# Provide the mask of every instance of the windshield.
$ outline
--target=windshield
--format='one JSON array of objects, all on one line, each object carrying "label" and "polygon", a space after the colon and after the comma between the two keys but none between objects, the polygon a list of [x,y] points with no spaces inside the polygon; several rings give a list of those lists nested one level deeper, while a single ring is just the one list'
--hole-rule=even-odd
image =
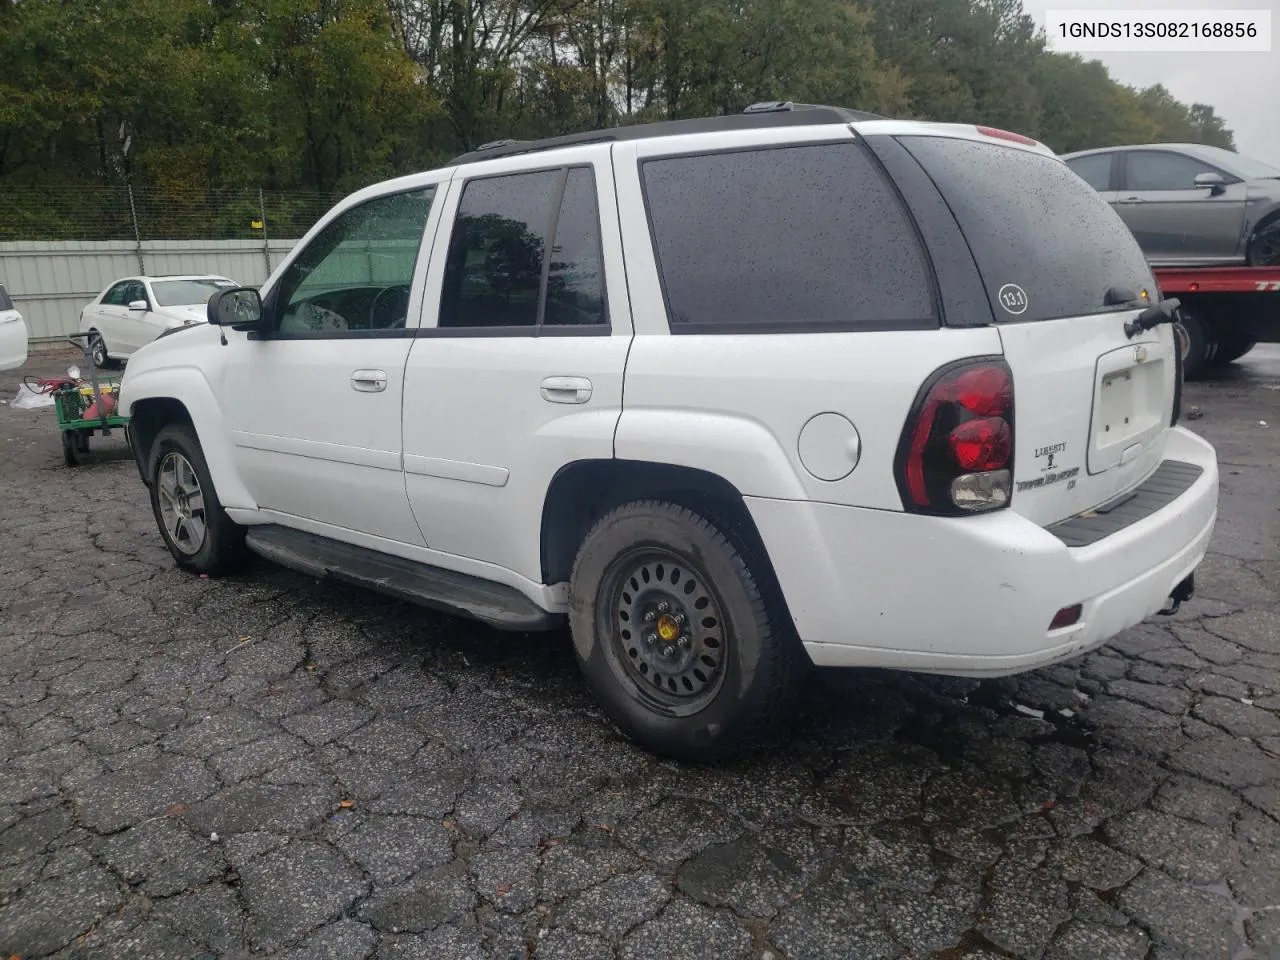
[{"label": "windshield", "polygon": [[152,283],[152,289],[157,305],[166,307],[188,305],[198,305],[206,303],[215,291],[222,288],[235,286],[230,280],[209,278],[205,279],[156,281]]},{"label": "windshield", "polygon": [[1234,152],[1213,146],[1197,145],[1194,152],[1207,161],[1223,168],[1229,172],[1246,180],[1253,179],[1280,178],[1280,169]]},{"label": "windshield", "polygon": [[929,136],[907,136],[900,139],[929,174],[947,202],[969,244],[998,322],[1025,322],[1091,315],[1113,308],[1103,302],[1112,287],[1131,291],[1134,297],[1155,289],[1152,274],[1131,231],[1097,192],[1059,160],[1041,154],[972,140]]}]

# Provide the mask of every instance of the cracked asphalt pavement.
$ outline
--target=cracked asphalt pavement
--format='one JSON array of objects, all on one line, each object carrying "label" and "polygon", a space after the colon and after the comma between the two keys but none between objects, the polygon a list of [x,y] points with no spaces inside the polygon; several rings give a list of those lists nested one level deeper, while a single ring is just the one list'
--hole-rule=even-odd
[{"label": "cracked asphalt pavement", "polygon": [[[428,958],[864,960],[879,958],[1102,960],[1218,960],[1280,957],[1280,346],[1261,347],[1215,382],[1188,385],[1185,400],[1204,411],[1190,426],[1216,443],[1223,466],[1220,523],[1193,602],[1076,661],[1009,680],[978,682],[862,670],[824,675],[808,697],[799,724],[771,749],[713,768],[659,761],[625,742],[587,698],[566,637],[518,638],[260,563],[246,576],[216,582],[179,573],[164,550],[124,442],[95,440],[92,463],[64,468],[52,414],[0,407],[0,955],[28,958]],[[0,373],[0,398],[13,398],[20,372]],[[21,372],[54,371],[66,360],[44,356]]]}]

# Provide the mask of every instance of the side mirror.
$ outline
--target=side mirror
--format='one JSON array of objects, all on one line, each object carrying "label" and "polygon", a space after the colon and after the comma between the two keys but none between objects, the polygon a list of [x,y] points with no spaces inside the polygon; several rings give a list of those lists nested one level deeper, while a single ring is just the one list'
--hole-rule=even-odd
[{"label": "side mirror", "polygon": [[144,300],[136,300],[128,303],[128,311],[135,311],[144,312],[148,310],[148,303]]},{"label": "side mirror", "polygon": [[210,297],[207,306],[207,316],[209,324],[217,326],[228,326],[234,329],[255,329],[260,323],[263,316],[262,302],[256,289],[244,287],[219,290]]},{"label": "side mirror", "polygon": [[1194,179],[1194,185],[1198,188],[1208,188],[1211,195],[1218,195],[1225,191],[1225,180],[1219,173],[1213,172],[1206,172],[1197,175]]}]

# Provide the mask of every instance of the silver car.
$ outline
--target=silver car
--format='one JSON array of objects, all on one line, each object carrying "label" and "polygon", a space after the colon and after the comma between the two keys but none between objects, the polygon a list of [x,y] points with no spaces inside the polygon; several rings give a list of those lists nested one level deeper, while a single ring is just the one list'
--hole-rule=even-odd
[{"label": "silver car", "polygon": [[1157,266],[1218,265],[1280,265],[1280,169],[1221,148],[1191,144],[1154,144],[1103,148],[1063,155],[1066,164],[1107,199],[1132,231],[1150,262]]}]

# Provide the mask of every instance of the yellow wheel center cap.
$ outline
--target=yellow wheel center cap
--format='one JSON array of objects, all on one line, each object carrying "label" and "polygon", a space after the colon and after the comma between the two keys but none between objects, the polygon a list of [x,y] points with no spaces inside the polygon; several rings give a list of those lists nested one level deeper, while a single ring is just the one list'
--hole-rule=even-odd
[{"label": "yellow wheel center cap", "polygon": [[680,628],[678,623],[675,618],[668,614],[663,614],[657,619],[656,628],[658,634],[661,639],[668,642],[674,640],[680,636]]}]

